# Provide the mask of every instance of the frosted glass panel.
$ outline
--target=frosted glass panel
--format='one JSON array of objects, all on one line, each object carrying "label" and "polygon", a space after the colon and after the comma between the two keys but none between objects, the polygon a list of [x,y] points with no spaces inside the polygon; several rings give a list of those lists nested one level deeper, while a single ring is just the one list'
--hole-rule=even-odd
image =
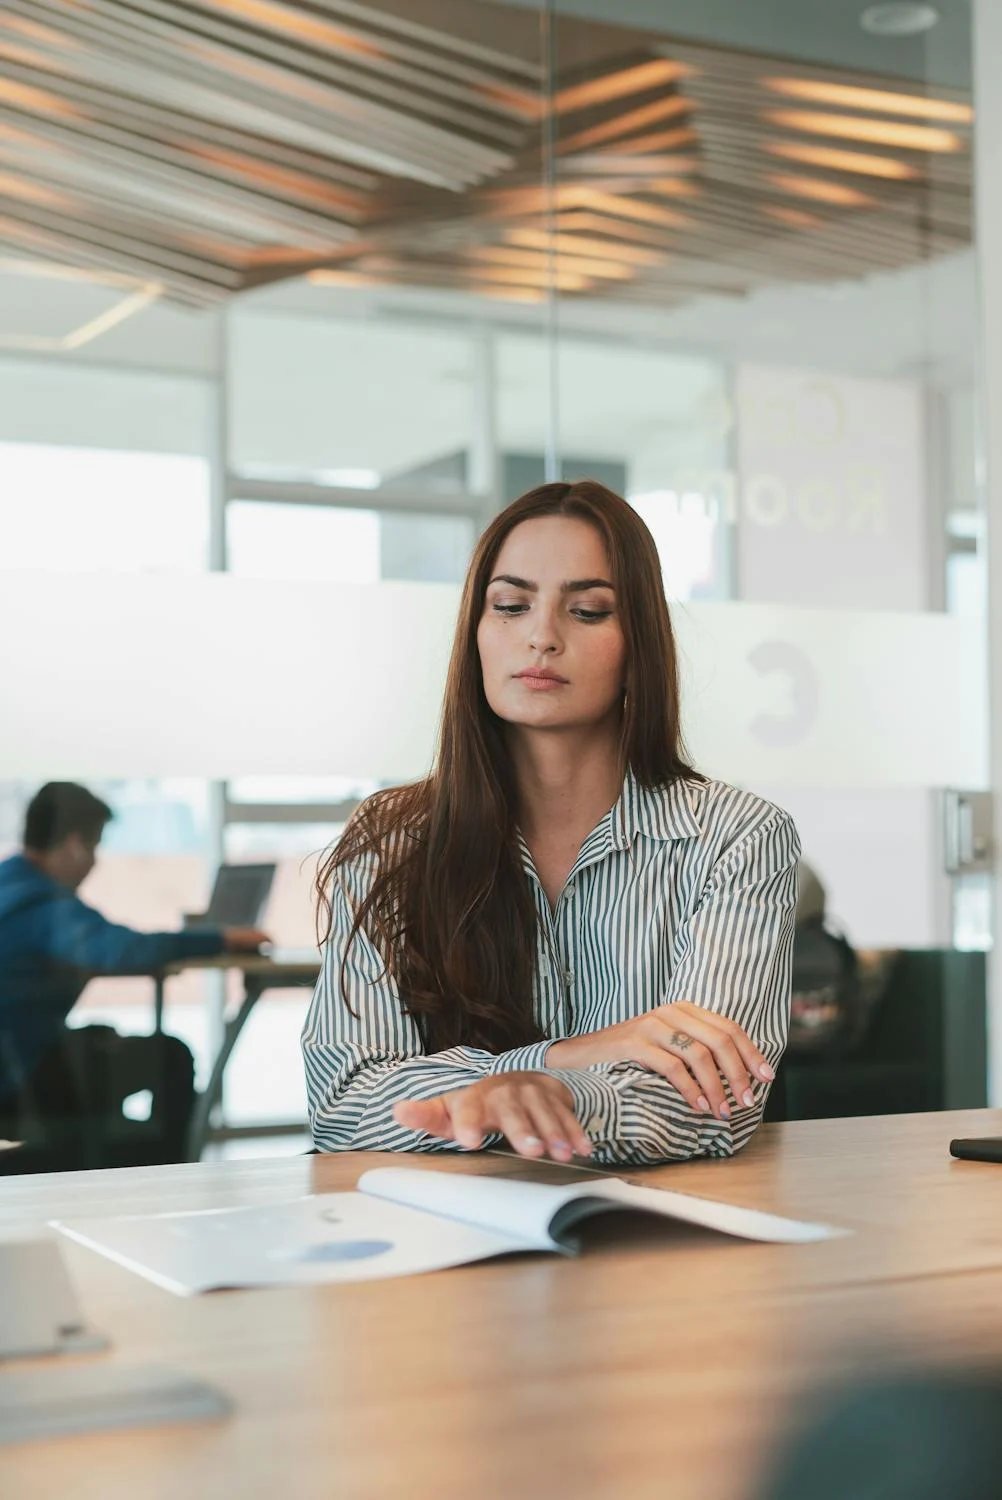
[{"label": "frosted glass panel", "polygon": [[227,779],[243,775],[340,775],[395,780],[422,774],[431,755],[458,597],[456,586],[425,584],[327,584],[237,578],[223,573],[184,580],[107,576],[97,590],[90,579],[68,578],[29,634],[22,630],[43,584],[37,574],[9,574],[0,597],[0,673],[5,686],[5,732],[0,738],[0,777],[17,775],[7,767],[17,765],[35,780],[64,773],[80,777],[171,774]]},{"label": "frosted glass panel", "polygon": [[929,604],[929,503],[925,456],[931,441],[926,422],[927,396],[917,381],[870,379],[763,366],[740,366],[736,382],[738,471],[735,504],[739,517],[738,574],[744,599],[868,609],[921,609]]},{"label": "frosted glass panel", "polygon": [[[0,739],[0,777],[164,775],[312,775],[404,780],[426,772],[433,750],[459,590],[449,585],[390,583],[325,587],[214,575],[190,579],[107,577],[97,592],[88,579],[69,578],[30,634],[20,629],[42,584],[30,574],[10,574],[0,601],[0,667],[5,685],[5,733]],[[696,761],[711,773],[752,786],[981,786],[985,783],[984,644],[980,621],[943,615],[803,609],[783,606],[703,603],[675,609],[683,665],[687,732]]]},{"label": "frosted glass panel", "polygon": [[844,787],[986,785],[985,644],[981,621],[938,614],[801,608],[793,606],[717,603],[678,607],[674,619],[683,657],[686,732],[698,765],[721,778],[753,785]]}]

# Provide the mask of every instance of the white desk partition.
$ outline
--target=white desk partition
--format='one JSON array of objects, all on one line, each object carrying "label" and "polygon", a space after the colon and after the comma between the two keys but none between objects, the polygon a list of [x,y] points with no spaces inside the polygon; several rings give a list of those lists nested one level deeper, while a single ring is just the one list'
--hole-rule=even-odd
[{"label": "white desk partition", "polygon": [[[404,781],[424,774],[432,755],[459,592],[456,586],[400,583],[322,585],[225,576],[48,575],[0,572],[0,778],[159,776],[332,775]],[[686,731],[695,760],[704,770],[746,785],[976,787],[986,785],[985,648],[982,622],[936,614],[857,612],[734,603],[676,605],[674,615],[683,662]]]}]

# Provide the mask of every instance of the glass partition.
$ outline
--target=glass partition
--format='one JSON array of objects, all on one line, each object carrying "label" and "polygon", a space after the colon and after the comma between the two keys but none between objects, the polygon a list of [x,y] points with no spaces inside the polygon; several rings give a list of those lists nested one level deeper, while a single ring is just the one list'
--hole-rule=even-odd
[{"label": "glass partition", "polygon": [[[585,288],[559,288],[559,445],[566,452],[579,422],[594,422],[594,382],[577,382],[570,356],[581,325],[602,330],[613,458],[644,474],[642,513],[663,525],[668,585],[682,599],[695,571],[706,597],[735,601],[719,625],[691,610],[680,621],[694,661],[746,674],[732,701],[732,739],[717,746],[706,732],[714,708],[693,689],[688,722],[704,768],[753,787],[795,813],[808,859],[827,889],[830,913],[862,947],[940,946],[975,940],[977,917],[943,867],[941,787],[956,782],[973,789],[985,784],[983,576],[970,404],[975,381],[976,295],[970,206],[971,152],[970,39],[961,7],[944,7],[944,24],[920,39],[877,37],[829,12],[746,6],[741,15],[687,5],[596,7],[558,0],[554,36],[554,178],[550,220],[537,229],[562,267],[600,256],[611,273]],[[945,762],[928,760],[940,723],[948,725]],[[972,717],[945,707],[961,680]],[[714,356],[701,379],[691,365],[693,352]],[[638,441],[619,402],[646,425]]]},{"label": "glass partition", "polygon": [[[135,110],[156,138],[158,169],[138,150],[115,184],[64,183],[66,215],[15,200],[0,236],[0,662],[9,727],[0,741],[0,841],[14,849],[27,797],[49,777],[87,782],[117,811],[84,896],[113,919],[170,928],[205,901],[217,863],[274,860],[278,872],[264,923],[282,947],[312,942],[311,874],[360,797],[428,768],[459,587],[478,532],[506,501],[544,479],[594,476],[629,498],[656,538],[683,650],[688,736],[702,768],[772,797],[794,813],[835,917],[860,946],[988,945],[987,873],[944,873],[942,791],[986,785],[984,513],[976,459],[977,297],[971,216],[970,18],[963,0],[940,3],[938,25],[916,37],[873,36],[845,8],[634,0],[387,0],[320,13],[295,2],[229,18],[247,46],[272,52],[275,72],[235,90],[222,45],[213,89],[196,110],[185,79],[200,45],[178,12],[154,60],[121,20],[144,96],[90,89],[94,115],[0,142],[5,181],[18,181],[58,129],[87,162]],[[300,989],[262,1000],[232,1059],[221,1126],[301,1124]],[[191,973],[168,983],[167,1026],[191,1042],[203,1079],[237,999]],[[74,1013],[141,1031],[152,1016],[151,981],[93,981]],[[83,20],[47,39],[69,90],[94,69],[101,40]],[[160,135],[143,99],[185,121],[184,139]]]}]

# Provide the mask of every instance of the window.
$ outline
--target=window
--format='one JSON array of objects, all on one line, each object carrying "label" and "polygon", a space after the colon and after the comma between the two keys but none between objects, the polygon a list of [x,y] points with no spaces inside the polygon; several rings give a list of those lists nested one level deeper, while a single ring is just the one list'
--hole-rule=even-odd
[{"label": "window", "polygon": [[227,550],[229,571],[242,576],[307,579],[337,582],[368,583],[379,580],[380,537],[378,516],[375,512],[334,507],[261,502],[236,501],[227,505]]},{"label": "window", "polygon": [[0,569],[35,570],[77,573],[117,571],[189,574],[205,570],[208,557],[209,511],[209,468],[203,459],[184,455],[124,452],[0,442]]},{"label": "window", "polygon": [[233,500],[227,506],[228,570],[240,576],[362,583],[389,581],[460,582],[463,578],[476,533],[471,517],[379,512],[332,505]]}]

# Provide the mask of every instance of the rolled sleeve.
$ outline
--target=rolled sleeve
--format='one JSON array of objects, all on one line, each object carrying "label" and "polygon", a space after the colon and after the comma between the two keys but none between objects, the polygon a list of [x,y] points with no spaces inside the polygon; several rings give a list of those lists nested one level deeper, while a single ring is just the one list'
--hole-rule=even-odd
[{"label": "rolled sleeve", "polygon": [[423,1100],[472,1085],[494,1075],[518,1070],[542,1070],[548,1042],[535,1043],[497,1055],[475,1048],[457,1046],[435,1054],[425,1053],[419,1028],[402,1003],[396,985],[368,937],[361,931],[348,945],[355,911],[366,873],[358,868],[344,872],[332,888],[332,929],[325,949],[323,965],[301,1036],[313,1144],[322,1151],[369,1149],[425,1152],[459,1150],[455,1143],[406,1129],[393,1119],[393,1105],[406,1100]]},{"label": "rolled sleeve", "polygon": [[[799,842],[793,821],[777,808],[769,819],[727,850],[715,866],[694,912],[676,933],[672,979],[664,1004],[685,1000],[738,1022],[775,1068],[785,1048],[788,1030]],[[581,1082],[573,1090],[585,1109],[597,1098],[591,1120],[581,1117],[594,1146],[596,1160],[613,1164],[645,1164],[704,1156],[729,1157],[748,1142],[761,1120],[769,1090],[766,1083],[752,1079],[753,1107],[747,1108],[730,1098],[731,1118],[724,1121],[693,1108],[666,1079],[639,1065],[624,1062],[596,1065],[571,1075]]]}]

